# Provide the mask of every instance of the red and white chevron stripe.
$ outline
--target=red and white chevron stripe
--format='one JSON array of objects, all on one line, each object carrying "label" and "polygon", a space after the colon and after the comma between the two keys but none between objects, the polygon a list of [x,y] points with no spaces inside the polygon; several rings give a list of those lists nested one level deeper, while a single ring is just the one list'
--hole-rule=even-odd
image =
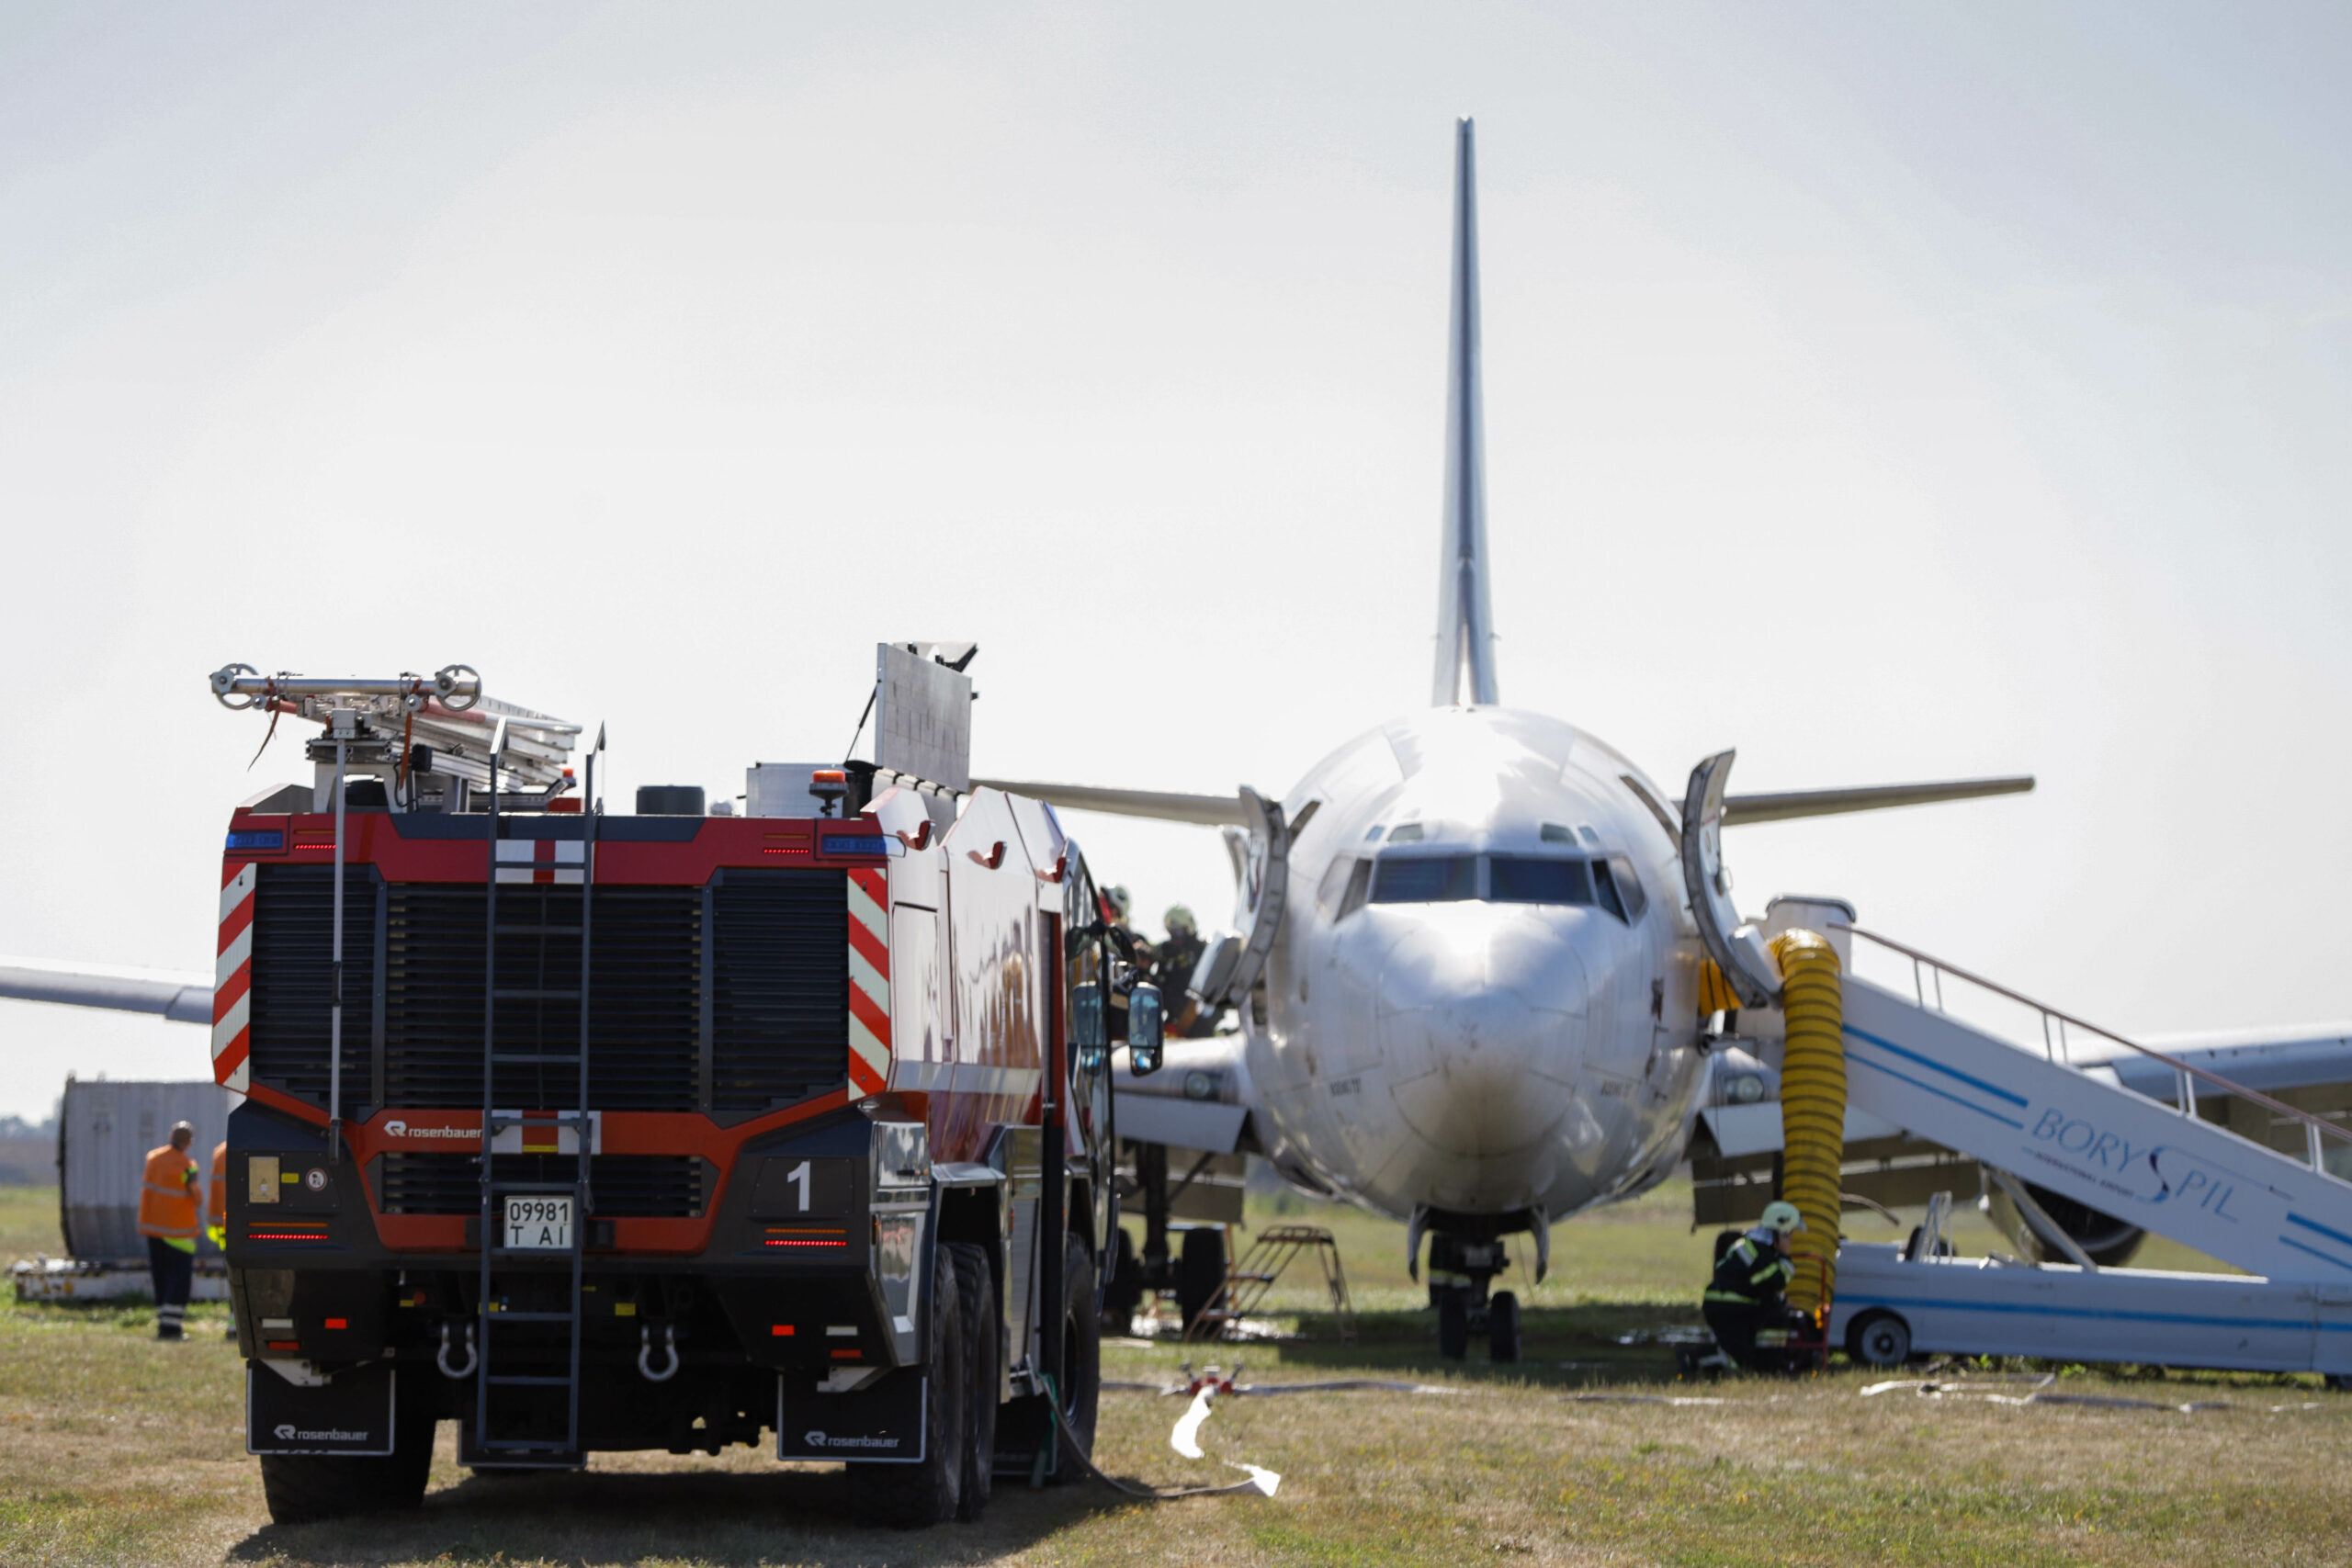
[{"label": "red and white chevron stripe", "polygon": [[225,879],[220,894],[211,1048],[216,1081],[239,1093],[249,1088],[250,996],[254,903],[257,874],[255,864],[248,863]]},{"label": "red and white chevron stripe", "polygon": [[888,1084],[891,1056],[888,908],[887,874],[882,868],[848,870],[849,1075],[854,1088],[861,1094],[881,1093]]}]

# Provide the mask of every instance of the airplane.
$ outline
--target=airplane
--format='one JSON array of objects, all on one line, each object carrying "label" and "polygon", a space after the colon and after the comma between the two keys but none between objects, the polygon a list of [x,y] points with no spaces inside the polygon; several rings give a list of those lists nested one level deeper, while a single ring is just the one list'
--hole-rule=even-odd
[{"label": "airplane", "polygon": [[[1711,1098],[1751,1080],[1701,1010],[1702,965],[1710,959],[1733,986],[1755,965],[1720,897],[1720,828],[2030,792],[2026,775],[1739,795],[1726,791],[1730,752],[1703,761],[1677,797],[1600,739],[1544,713],[1502,705],[1495,657],[1486,509],[1474,123],[1462,118],[1455,133],[1444,492],[1435,658],[1429,705],[1344,742],[1276,801],[1244,786],[1229,796],[1049,783],[974,780],[1057,806],[1220,828],[1238,882],[1234,920],[1193,969],[1179,1026],[1230,1016],[1230,1033],[1166,1040],[1157,1071],[1121,1050],[1114,1096],[1119,1136],[1133,1147],[1147,1229],[1142,1257],[1121,1258],[1104,1315],[1123,1326],[1143,1290],[1173,1284],[1188,1324],[1227,1281],[1221,1231],[1183,1231],[1182,1260],[1169,1257],[1170,1221],[1209,1163],[1260,1156],[1298,1190],[1403,1220],[1417,1278],[1424,1240],[1442,1350],[1456,1359],[1483,1332],[1498,1361],[1517,1359],[1517,1298],[1490,1287],[1508,1264],[1505,1237],[1529,1235],[1541,1280],[1555,1222],[1654,1187],[1690,1152],[1699,1115]],[[209,1024],[210,978],[0,958],[0,997],[141,1011]],[[2266,1089],[2352,1080],[2352,1026],[2280,1043],[2234,1040],[2213,1055],[2265,1052]],[[1198,1156],[1181,1181],[1170,1181],[1169,1151]]]},{"label": "airplane", "polygon": [[[1234,1009],[1238,1030],[1208,1040],[1168,1039],[1157,1082],[1122,1053],[1114,1094],[1121,1137],[1217,1155],[1260,1154],[1295,1187],[1408,1221],[1408,1260],[1417,1276],[1425,1235],[1442,1350],[1454,1357],[1482,1330],[1500,1360],[1517,1358],[1518,1301],[1489,1292],[1511,1234],[1532,1235],[1539,1280],[1547,1267],[1552,1223],[1655,1186],[1682,1159],[1711,1075],[1698,1000],[1707,911],[1694,912],[1684,873],[1685,805],[1600,739],[1546,714],[1502,705],[1496,665],[1487,521],[1474,121],[1455,126],[1445,485],[1431,705],[1342,743],[1278,801],[1028,781],[977,780],[1064,807],[1217,826],[1225,830],[1238,881],[1234,928],[1204,952],[1188,987],[1199,1010]],[[1224,1276],[1217,1232],[1187,1231],[1181,1262],[1168,1258],[1166,1162],[1145,1148],[1136,1172],[1148,1219],[1144,1258],[1123,1262],[1105,1320],[1119,1319],[1148,1285],[1173,1284],[1188,1322]],[[1713,828],[2025,792],[2025,776],[1761,795],[1723,795],[1717,773]]]}]

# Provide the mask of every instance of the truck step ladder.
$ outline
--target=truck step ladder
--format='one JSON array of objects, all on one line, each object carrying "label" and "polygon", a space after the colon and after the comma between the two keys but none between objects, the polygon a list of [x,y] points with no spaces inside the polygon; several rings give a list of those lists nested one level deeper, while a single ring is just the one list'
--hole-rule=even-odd
[{"label": "truck step ladder", "polygon": [[[1836,927],[1910,964],[1912,997],[1848,973],[1842,984],[1849,1104],[2004,1172],[2268,1279],[2352,1284],[2352,1185],[2335,1172],[2352,1168],[2352,1133],[1860,927]],[[2239,1134],[2197,1114],[2199,1087],[2208,1098],[2232,1094],[2263,1107],[2281,1124],[2301,1124],[2301,1159]],[[2165,1063],[2176,1074],[2172,1104],[2124,1088],[2078,1048],[2087,1034],[2103,1055],[2119,1048]],[[1966,985],[1972,1019],[2007,1014],[2028,1044],[1957,1016],[1947,1009],[1946,986]]]},{"label": "truck step ladder", "polygon": [[[485,931],[480,1255],[476,1335],[479,1356],[471,1454],[485,1465],[572,1469],[585,1462],[581,1442],[583,1273],[592,1208],[591,1161],[596,1122],[588,1108],[589,1010],[594,847],[599,811],[594,791],[595,748],[589,752],[582,821],[579,985],[572,987],[499,985],[498,957],[501,936],[571,934],[567,926],[502,926],[497,908],[501,882],[536,880],[528,854],[510,856],[500,835],[498,783],[507,738],[503,719],[490,755]],[[579,1019],[578,1048],[571,1052],[499,1050],[496,1027],[501,1002],[575,1003]],[[500,1111],[499,1069],[573,1067],[576,1084],[571,1110],[548,1116]],[[506,1200],[535,1196],[569,1200],[571,1222],[564,1248],[509,1247],[504,1223]],[[498,1146],[503,1134],[515,1134],[510,1152],[528,1153],[526,1130],[554,1134],[559,1155],[566,1130],[571,1134],[577,1161],[571,1180],[508,1179],[501,1173]],[[568,1262],[568,1280],[560,1309],[550,1308],[548,1271],[515,1266],[523,1257]],[[536,1343],[517,1343],[497,1332],[555,1327],[562,1332],[531,1335]],[[537,1397],[530,1391],[561,1389],[560,1423],[554,1400]],[[507,1303],[517,1297],[527,1305],[509,1311]]]}]

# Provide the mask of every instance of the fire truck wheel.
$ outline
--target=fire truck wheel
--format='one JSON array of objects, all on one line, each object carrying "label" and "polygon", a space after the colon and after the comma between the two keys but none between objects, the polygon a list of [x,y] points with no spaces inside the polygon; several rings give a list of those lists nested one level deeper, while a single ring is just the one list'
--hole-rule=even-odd
[{"label": "fire truck wheel", "polygon": [[1179,1304],[1186,1338],[1216,1337],[1217,1323],[1202,1321],[1204,1314],[1220,1307],[1227,1281],[1223,1229],[1214,1226],[1197,1226],[1184,1232],[1177,1275]]},{"label": "fire truck wheel", "polygon": [[274,1523],[285,1525],[417,1506],[424,1494],[433,1451],[435,1424],[429,1418],[401,1421],[392,1455],[377,1457],[264,1454],[259,1459],[266,1500]]},{"label": "fire truck wheel", "polygon": [[1069,1429],[1061,1438],[1063,1461],[1057,1468],[1064,1482],[1080,1480],[1083,1472],[1076,1460],[1091,1460],[1095,1433],[1101,1381],[1101,1333],[1094,1292],[1096,1275],[1091,1258],[1083,1242],[1076,1235],[1066,1237],[1065,1255],[1062,1408]]},{"label": "fire truck wheel", "polygon": [[934,1258],[924,1367],[925,1440],[923,1460],[914,1463],[851,1462],[848,1477],[854,1506],[861,1522],[908,1529],[950,1521],[956,1517],[965,1462],[967,1384],[960,1294],[950,1256],[944,1250]]},{"label": "fire truck wheel", "polygon": [[945,1247],[956,1278],[966,1368],[965,1458],[956,1517],[967,1522],[978,1519],[989,1500],[992,1486],[1000,1392],[1001,1306],[986,1249],[974,1244],[950,1244]]}]

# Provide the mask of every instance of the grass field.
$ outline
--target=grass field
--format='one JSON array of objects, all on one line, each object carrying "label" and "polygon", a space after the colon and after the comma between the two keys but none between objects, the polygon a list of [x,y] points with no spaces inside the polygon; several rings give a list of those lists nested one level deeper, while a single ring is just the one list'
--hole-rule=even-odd
[{"label": "grass field", "polygon": [[[1327,1224],[1340,1235],[1362,1312],[1356,1344],[1338,1344],[1327,1316],[1304,1312],[1300,1337],[1214,1352],[1271,1382],[1369,1368],[1444,1389],[1441,1394],[1354,1393],[1225,1401],[1202,1434],[1209,1452],[1281,1472],[1280,1495],[1136,1504],[1093,1485],[1037,1493],[1006,1483],[981,1526],[900,1535],[850,1527],[838,1472],[780,1468],[758,1452],[686,1461],[662,1455],[601,1457],[586,1474],[485,1483],[457,1467],[447,1425],[425,1506],[409,1515],[285,1529],[267,1523],[254,1461],[242,1453],[241,1371],[218,1307],[195,1309],[187,1344],[157,1345],[144,1308],[0,1307],[0,1564],[594,1564],[1265,1563],[1313,1567],[1397,1563],[2293,1563],[2352,1562],[2352,1401],[2298,1380],[2060,1371],[2065,1391],[2222,1405],[2205,1410],[2031,1406],[1862,1393],[1863,1373],[1679,1387],[1665,1348],[1623,1336],[1690,1321],[1708,1238],[1689,1234],[1686,1190],[1667,1189],[1634,1206],[1560,1227],[1552,1281],[1528,1291],[1526,1361],[1510,1371],[1440,1363],[1403,1268],[1400,1228],[1353,1213],[1262,1207],[1255,1219]],[[1237,1472],[1174,1455],[1165,1440],[1182,1403],[1139,1392],[1106,1393],[1097,1457],[1114,1473],[1162,1485],[1223,1482]],[[56,1248],[54,1189],[0,1189],[0,1259]],[[1155,1344],[1106,1349],[1106,1376],[1136,1382],[1167,1378],[1188,1352]],[[1312,1292],[1291,1292],[1283,1305],[1308,1309]]]}]

